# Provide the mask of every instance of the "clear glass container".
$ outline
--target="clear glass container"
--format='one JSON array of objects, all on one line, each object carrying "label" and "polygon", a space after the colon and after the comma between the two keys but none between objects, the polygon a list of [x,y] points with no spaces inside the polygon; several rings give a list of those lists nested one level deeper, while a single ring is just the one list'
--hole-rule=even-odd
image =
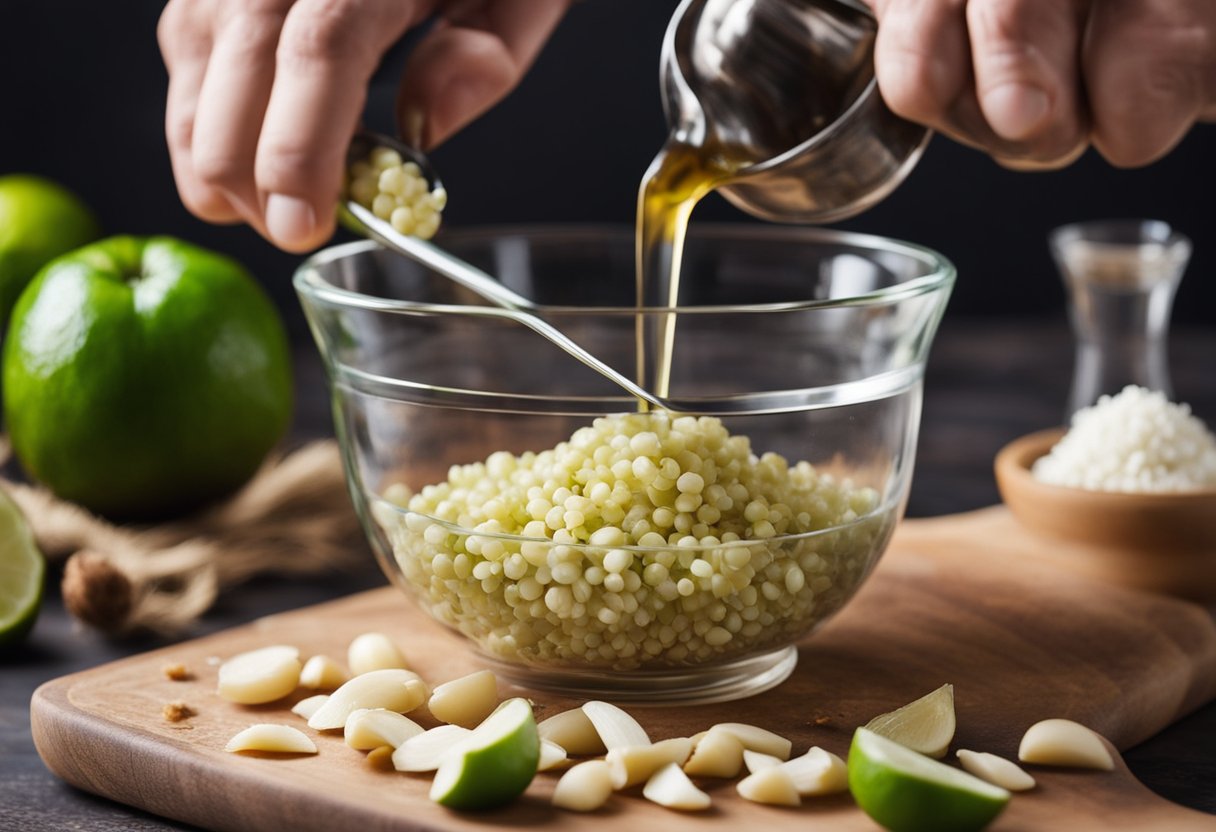
[{"label": "clear glass container", "polygon": [[1160,391],[1173,400],[1167,353],[1169,323],[1175,294],[1191,254],[1191,241],[1164,222],[1151,220],[1101,220],[1061,226],[1049,234],[1049,245],[1068,292],[1070,318],[1076,340],[1076,355],[1067,415],[1095,404],[1102,395],[1115,395],[1129,384]]},{"label": "clear glass container", "polygon": [[[320,251],[299,269],[294,281],[330,375],[335,421],[354,501],[382,567],[392,580],[435,618],[466,636],[499,673],[525,686],[622,701],[713,701],[751,695],[783,681],[798,659],[794,644],[848,602],[876,563],[904,507],[913,467],[925,360],[955,276],[952,264],[928,249],[880,238],[815,229],[699,226],[688,237],[680,307],[638,311],[634,306],[634,235],[627,229],[524,228],[446,234],[442,245],[542,305],[538,314],[617,369],[632,373],[638,316],[676,316],[670,392],[680,412],[637,413],[637,402],[517,320],[514,312],[490,306],[459,286],[365,241]],[[776,489],[769,526],[711,485],[738,473],[741,458],[755,491]],[[703,473],[705,493],[658,512],[679,472]],[[619,458],[648,454],[657,467],[631,494]],[[541,490],[507,499],[481,489],[493,478]],[[536,469],[561,442],[565,456],[536,481],[518,469]],[[663,448],[638,451],[628,439],[641,431],[663,437]],[[571,505],[597,518],[570,530],[560,519]],[[696,523],[728,524],[739,530],[715,539]],[[620,544],[612,525],[633,530],[635,545]],[[558,502],[558,533],[540,522]],[[566,492],[553,491],[555,470],[565,472]],[[470,482],[455,491],[446,484],[450,474]],[[646,527],[665,539],[640,540]]]}]

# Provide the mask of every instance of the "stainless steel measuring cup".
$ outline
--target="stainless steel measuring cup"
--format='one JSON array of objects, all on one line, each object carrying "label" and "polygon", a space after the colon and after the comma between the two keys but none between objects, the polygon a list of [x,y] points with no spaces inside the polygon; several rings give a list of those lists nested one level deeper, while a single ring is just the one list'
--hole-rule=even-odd
[{"label": "stainless steel measuring cup", "polygon": [[683,0],[665,35],[660,68],[664,108],[675,139],[696,146],[711,143],[732,148],[732,155],[755,161],[739,169],[719,191],[736,206],[758,217],[783,222],[829,223],[860,213],[888,195],[914,167],[931,135],[929,129],[897,117],[882,101],[874,75],[873,55],[877,24],[868,8],[856,0]]}]

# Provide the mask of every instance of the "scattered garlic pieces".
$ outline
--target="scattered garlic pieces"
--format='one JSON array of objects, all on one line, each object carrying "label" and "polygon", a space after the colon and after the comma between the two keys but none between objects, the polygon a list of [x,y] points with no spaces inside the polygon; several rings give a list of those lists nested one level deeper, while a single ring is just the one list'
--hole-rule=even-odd
[{"label": "scattered garlic pieces", "polygon": [[1018,754],[1019,760],[1026,763],[1105,770],[1113,770],[1114,762],[1100,735],[1079,723],[1064,719],[1048,719],[1035,724],[1027,730],[1021,741]]},{"label": "scattered garlic pieces", "polygon": [[336,661],[324,655],[315,655],[308,659],[300,673],[299,685],[305,688],[319,690],[333,690],[339,687],[351,678],[350,673]]},{"label": "scattered garlic pieces", "polygon": [[308,720],[329,700],[329,694],[318,694],[299,701],[292,707],[291,712]]},{"label": "scattered garlic pieces", "polygon": [[352,675],[357,676],[378,670],[389,669],[408,669],[408,664],[403,655],[391,639],[382,633],[370,632],[356,637],[348,647],[348,665]]},{"label": "scattered garlic pieces", "polygon": [[954,704],[953,685],[945,685],[894,711],[877,716],[863,727],[915,751],[937,759],[944,757],[956,731],[956,718]]},{"label": "scattered garlic pieces", "polygon": [[613,791],[612,781],[607,763],[602,760],[592,760],[577,764],[564,773],[556,785],[552,798],[553,805],[572,811],[587,812],[593,811],[603,806]]},{"label": "scattered garlic pieces", "polygon": [[1033,788],[1036,784],[1034,778],[1010,760],[990,753],[960,749],[956,752],[960,763],[966,771],[986,781],[1009,791],[1024,791]]},{"label": "scattered garlic pieces", "polygon": [[707,732],[705,736],[698,742],[690,758],[684,766],[685,773],[695,776],[731,779],[738,776],[743,766],[744,745],[736,735],[721,727],[715,727]]},{"label": "scattered garlic pieces", "polygon": [[[615,748],[646,746],[652,744],[646,732],[634,718],[618,707],[609,703],[595,700],[585,703],[581,708],[593,725],[605,747],[610,751]],[[571,747],[563,745],[569,751]]]},{"label": "scattered garlic pieces", "polygon": [[828,795],[846,791],[848,787],[848,775],[846,762],[836,755],[817,746],[811,748],[803,755],[782,764],[782,768],[791,778],[798,793],[803,797]]},{"label": "scattered garlic pieces", "polygon": [[562,747],[568,754],[589,756],[603,754],[607,749],[595,726],[582,708],[577,708],[561,712],[540,722],[537,727],[540,738],[554,743]]},{"label": "scattered garlic pieces", "polygon": [[301,669],[298,649],[288,646],[271,646],[240,654],[229,659],[220,666],[218,673],[218,693],[222,699],[241,704],[261,704],[281,699],[295,690],[298,685]]},{"label": "scattered garlic pieces", "polygon": [[418,164],[404,161],[398,152],[390,148],[379,147],[372,151],[367,161],[354,162],[348,173],[348,194],[358,203],[371,211],[378,217],[391,223],[395,230],[402,234],[428,239],[434,235],[439,227],[442,210],[446,207],[447,193],[441,186],[431,190]]},{"label": "scattered garlic pieces", "polygon": [[745,749],[756,751],[776,757],[784,761],[789,759],[792,749],[791,741],[771,731],[748,724],[740,723],[720,723],[711,727],[706,735],[716,729],[732,734],[740,741]]},{"label": "scattered garlic pieces", "polygon": [[371,750],[365,759],[368,766],[379,771],[393,771],[392,756],[394,749],[390,746],[384,745]]},{"label": "scattered garlic pieces", "polygon": [[224,750],[230,752],[255,751],[277,753],[314,754],[318,751],[312,740],[302,732],[291,726],[264,723],[253,725],[239,732],[229,740]]},{"label": "scattered garlic pieces", "polygon": [[789,773],[782,765],[761,770],[746,777],[737,784],[736,789],[740,796],[752,802],[785,806],[799,806],[801,802],[800,795]]},{"label": "scattered garlic pieces", "polygon": [[357,750],[370,750],[387,745],[394,750],[402,745],[409,739],[422,733],[424,729],[412,720],[399,713],[384,709],[357,709],[347,718],[344,729],[344,739],[347,745]]},{"label": "scattered garlic pieces", "polygon": [[538,772],[547,771],[563,765],[568,760],[568,756],[565,750],[558,745],[548,740],[540,739],[540,753],[537,770]]},{"label": "scattered garlic pieces", "polygon": [[424,772],[437,770],[448,753],[462,740],[472,733],[469,729],[454,725],[441,725],[410,738],[393,752],[392,760],[395,770],[406,772]]},{"label": "scattered garlic pieces", "polygon": [[674,738],[651,744],[610,748],[606,757],[614,788],[621,789],[646,781],[657,771],[670,764],[681,765],[687,760],[692,749],[692,740],[687,738]]},{"label": "scattered garlic pieces", "polygon": [[442,684],[435,688],[429,700],[428,707],[431,714],[440,721],[472,729],[492,713],[498,704],[497,679],[490,670],[482,670]]},{"label": "scattered garlic pieces", "polygon": [[707,809],[711,804],[710,796],[696,787],[680,767],[673,762],[663,767],[650,778],[643,790],[643,795],[651,801],[668,808],[686,811],[695,811]]},{"label": "scattered garlic pieces", "polygon": [[360,708],[382,708],[402,713],[411,711],[426,701],[429,692],[426,685],[416,673],[401,669],[386,669],[372,671],[355,677],[336,690],[322,706],[309,720],[309,727],[318,730],[344,728],[347,719],[351,713]]},{"label": "scattered garlic pieces", "polygon": [[744,764],[749,773],[753,774],[764,769],[782,765],[783,761],[779,758],[775,756],[765,754],[748,749],[744,749],[742,755]]}]

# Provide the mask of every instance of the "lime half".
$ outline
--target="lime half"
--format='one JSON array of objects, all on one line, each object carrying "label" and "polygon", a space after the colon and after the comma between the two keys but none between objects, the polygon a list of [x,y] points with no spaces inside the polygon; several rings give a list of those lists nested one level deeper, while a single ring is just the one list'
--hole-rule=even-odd
[{"label": "lime half", "polygon": [[962,771],[936,761],[864,728],[859,728],[854,735],[848,759],[848,777],[850,790],[858,804],[873,820],[892,832],[975,832],[982,829],[1000,814],[1010,799],[1009,792]]},{"label": "lime half", "polygon": [[876,717],[863,727],[918,752],[939,759],[945,756],[956,729],[956,720],[952,685],[946,684],[934,691],[894,711]]},{"label": "lime half", "polygon": [[506,804],[519,797],[527,788],[536,774],[540,753],[540,741],[531,705],[525,699],[517,698],[506,701],[479,725],[447,755],[436,773],[430,792],[431,799],[449,808],[471,810],[491,809]]},{"label": "lime half", "polygon": [[45,561],[35,544],[28,526],[19,509],[4,492],[0,490],[0,648],[19,642],[32,627],[39,611],[45,572]]}]

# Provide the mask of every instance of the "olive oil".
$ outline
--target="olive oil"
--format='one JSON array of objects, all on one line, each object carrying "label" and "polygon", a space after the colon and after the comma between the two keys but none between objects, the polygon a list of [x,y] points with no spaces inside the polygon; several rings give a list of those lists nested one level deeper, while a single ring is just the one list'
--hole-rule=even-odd
[{"label": "olive oil", "polygon": [[[727,181],[741,168],[750,162],[734,149],[714,144],[694,145],[673,138],[664,146],[643,177],[638,198],[636,244],[636,301],[638,309],[678,306],[682,254],[688,222],[694,206],[712,190]],[[669,396],[676,323],[675,313],[644,315],[639,311],[636,324],[637,382],[661,397]],[[646,410],[646,402],[639,402],[639,410]]]}]

